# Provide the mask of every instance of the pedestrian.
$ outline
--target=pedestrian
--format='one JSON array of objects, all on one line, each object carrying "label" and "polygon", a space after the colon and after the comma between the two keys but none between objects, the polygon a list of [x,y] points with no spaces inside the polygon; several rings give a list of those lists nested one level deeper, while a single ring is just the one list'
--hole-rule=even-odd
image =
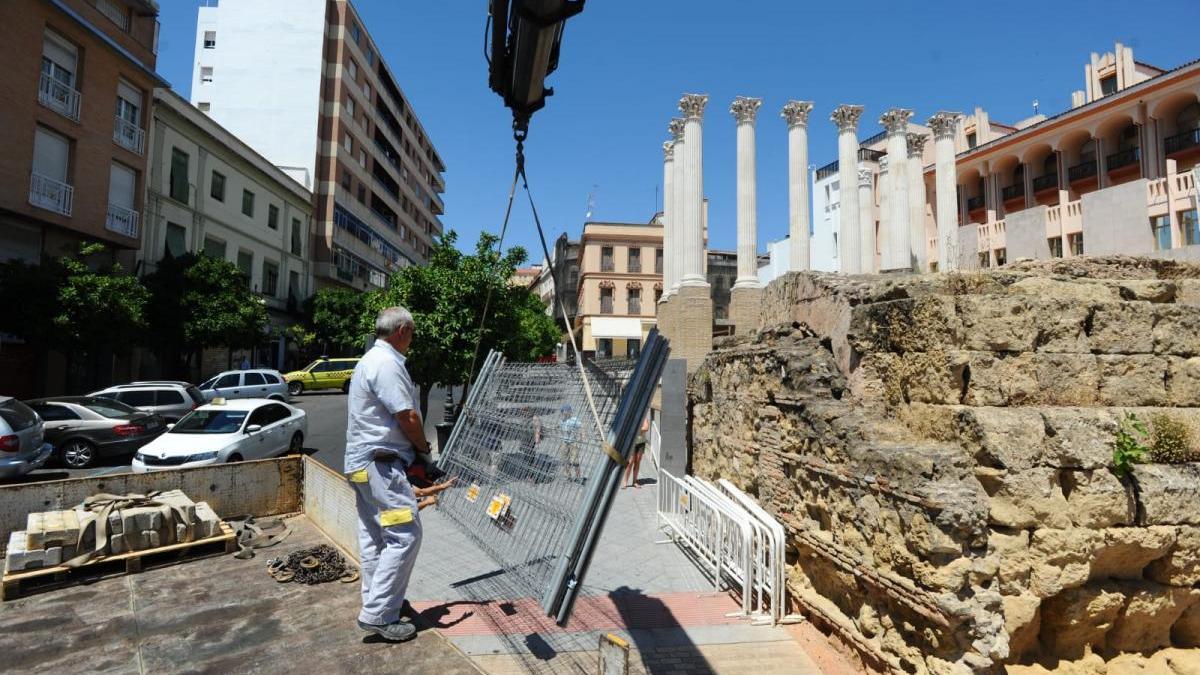
[{"label": "pedestrian", "polygon": [[634,446],[626,468],[624,479],[629,484],[622,487],[641,487],[638,483],[638,475],[640,468],[640,464],[646,447],[647,441],[646,435],[649,431],[649,417],[647,416],[643,421],[635,438]]},{"label": "pedestrian", "polygon": [[561,405],[559,427],[560,437],[563,443],[566,465],[575,480],[582,480],[581,468],[579,458],[579,448],[581,424],[578,418],[574,415],[572,406],[568,403]]},{"label": "pedestrian", "polygon": [[417,391],[405,367],[406,355],[414,337],[414,324],[411,314],[402,307],[390,307],[381,311],[376,320],[376,341],[355,367],[349,389],[344,470],[356,493],[362,588],[362,608],[357,621],[360,628],[392,642],[413,638],[417,631],[411,623],[400,621],[406,590],[420,546],[422,531],[418,513],[421,507],[436,502],[436,494],[451,486],[453,479],[427,488],[412,489],[406,476],[406,468],[430,450],[418,404]]},{"label": "pedestrian", "polygon": [[239,366],[241,370],[247,370],[251,368],[251,363],[247,355],[243,354],[241,361]]}]

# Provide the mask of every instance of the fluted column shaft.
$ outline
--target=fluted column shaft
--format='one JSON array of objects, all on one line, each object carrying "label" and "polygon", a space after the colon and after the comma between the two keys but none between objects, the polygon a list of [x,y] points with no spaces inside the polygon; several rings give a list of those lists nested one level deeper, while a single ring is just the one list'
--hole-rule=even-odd
[{"label": "fluted column shaft", "polygon": [[888,252],[890,244],[890,229],[891,214],[890,210],[891,194],[891,175],[887,155],[879,159],[879,219],[877,237],[877,249],[879,253],[877,264],[879,270],[887,269]]},{"label": "fluted column shaft", "polygon": [[908,199],[908,174],[907,123],[912,111],[901,109],[890,109],[879,121],[887,130],[887,152],[891,186],[889,203],[890,215],[888,226],[888,246],[882,268],[886,270],[912,269],[910,221]]},{"label": "fluted column shaft", "polygon": [[684,119],[674,117],[669,126],[673,141],[672,220],[673,218],[670,252],[663,255],[670,258],[670,278],[664,284],[665,292],[674,295],[677,291],[683,274],[686,233],[687,228],[684,204],[685,199],[684,180],[684,170],[686,147],[683,136],[684,132]]},{"label": "fluted column shaft", "polygon": [[908,134],[907,138],[909,158],[907,167],[908,177],[908,193],[911,257],[916,269],[923,272],[927,269],[928,257],[928,245],[925,227],[925,188],[923,168],[923,150],[927,137],[920,134]]},{"label": "fluted column shaft", "polygon": [[781,114],[788,124],[788,187],[790,252],[789,269],[793,271],[811,270],[811,249],[810,242],[808,156],[807,123],[813,104],[809,101],[793,101],[786,103]]},{"label": "fluted column shaft", "polygon": [[858,176],[858,189],[857,194],[860,225],[860,273],[876,273],[876,253],[877,249],[875,231],[875,224],[873,215],[872,172],[869,168],[861,165],[857,168]]},{"label": "fluted column shaft", "polygon": [[685,226],[684,265],[680,286],[707,286],[704,268],[703,193],[702,121],[703,111],[708,99],[707,95],[685,95],[681,100],[679,106],[685,117],[684,132],[685,147],[684,158],[684,200],[683,209]]},{"label": "fluted column shaft", "polygon": [[674,242],[677,218],[674,207],[674,141],[664,142],[663,209],[662,221],[663,229],[663,266],[662,270],[663,286],[662,300],[667,299],[673,273],[671,252]]},{"label": "fluted column shaft", "polygon": [[737,178],[737,278],[734,287],[745,288],[757,288],[761,286],[757,274],[757,212],[756,189],[756,135],[755,124],[757,111],[762,103],[761,99],[738,97],[733,103],[730,110],[736,120]]},{"label": "fluted column shaft", "polygon": [[861,272],[860,217],[856,192],[850,187],[857,185],[857,158],[859,146],[857,135],[857,124],[863,110],[862,106],[852,105],[841,105],[831,114],[831,119],[838,126],[839,170],[839,230],[838,237],[839,259],[839,268],[841,272],[851,274]]},{"label": "fluted column shaft", "polygon": [[937,244],[939,271],[952,271],[958,269],[957,250],[958,200],[954,139],[960,114],[951,112],[939,112],[929,119],[929,125],[933,132],[935,145],[935,186],[937,237]]}]

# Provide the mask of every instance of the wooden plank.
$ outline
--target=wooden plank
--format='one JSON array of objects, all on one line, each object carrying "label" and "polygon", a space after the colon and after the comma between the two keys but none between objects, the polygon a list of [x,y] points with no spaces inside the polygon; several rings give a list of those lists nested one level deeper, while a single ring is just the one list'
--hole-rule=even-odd
[{"label": "wooden plank", "polygon": [[127,573],[140,571],[142,557],[176,551],[185,551],[190,548],[223,542],[227,545],[224,549],[228,552],[235,539],[235,534],[231,526],[222,521],[220,525],[222,534],[196,541],[172,544],[160,547],[135,551],[93,559],[77,568],[71,568],[61,565],[53,567],[34,569],[3,575],[3,585],[25,580],[53,574],[59,574],[84,571],[95,565],[120,561],[126,561]]}]

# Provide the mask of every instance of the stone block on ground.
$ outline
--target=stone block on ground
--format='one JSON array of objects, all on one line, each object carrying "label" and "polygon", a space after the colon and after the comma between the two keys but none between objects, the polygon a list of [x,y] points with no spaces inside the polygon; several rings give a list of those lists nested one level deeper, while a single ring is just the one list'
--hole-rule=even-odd
[{"label": "stone block on ground", "polygon": [[1103,528],[1133,524],[1137,511],[1137,506],[1133,491],[1110,470],[1106,468],[1094,469],[1060,469],[1060,483],[1066,496],[1069,516],[1073,525],[1088,528]]},{"label": "stone block on ground", "polygon": [[207,502],[198,502],[196,505],[195,539],[209,538],[220,534],[220,519],[215,512]]},{"label": "stone block on ground", "polygon": [[1099,355],[1097,359],[1100,375],[1100,400],[1103,405],[1114,406],[1164,406],[1168,401],[1165,383],[1168,371],[1168,361],[1163,357],[1148,355]]},{"label": "stone block on ground", "polygon": [[1173,406],[1182,406],[1193,407],[1200,406],[1200,357],[1183,358],[1179,357],[1169,358],[1168,378],[1167,387],[1169,404]]},{"label": "stone block on ground", "polygon": [[1089,343],[1092,351],[1105,354],[1146,354],[1154,351],[1153,329],[1156,316],[1154,304],[1141,302],[1115,302],[1096,306],[1093,311],[1092,320],[1092,329],[1089,336]]}]

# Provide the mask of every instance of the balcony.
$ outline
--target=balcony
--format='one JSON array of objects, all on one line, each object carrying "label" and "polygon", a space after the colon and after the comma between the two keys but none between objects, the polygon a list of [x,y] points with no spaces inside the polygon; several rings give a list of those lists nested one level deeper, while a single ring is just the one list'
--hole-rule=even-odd
[{"label": "balcony", "polygon": [[1111,154],[1106,156],[1106,164],[1108,172],[1138,163],[1140,160],[1140,148],[1134,147]]},{"label": "balcony", "polygon": [[144,131],[137,125],[123,118],[118,116],[115,120],[113,139],[117,144],[139,155],[143,155],[144,139]]},{"label": "balcony", "polygon": [[31,182],[29,196],[29,201],[33,206],[64,215],[69,217],[72,213],[73,191],[72,186],[35,172],[31,174]]},{"label": "balcony", "polygon": [[975,197],[971,197],[966,200],[966,207],[968,212],[978,210],[984,207],[984,196],[977,196]]},{"label": "balcony", "polygon": [[615,270],[614,261],[611,259],[603,259],[601,262],[601,272],[614,272]]},{"label": "balcony", "polygon": [[1058,178],[1057,173],[1052,173],[1034,178],[1032,184],[1034,193],[1058,187]]},{"label": "balcony", "polygon": [[640,259],[636,258],[631,258],[627,264],[628,269],[628,273],[640,274],[642,270]]},{"label": "balcony", "polygon": [[1068,180],[1072,183],[1096,176],[1097,172],[1097,166],[1094,158],[1086,158],[1081,163],[1068,168]]},{"label": "balcony", "polygon": [[1025,192],[1024,183],[1018,183],[1010,186],[1003,187],[1001,191],[1003,201],[1006,202],[1024,196]]},{"label": "balcony", "polygon": [[613,299],[610,297],[601,297],[601,303],[600,314],[613,314]]},{"label": "balcony", "polygon": [[641,314],[641,310],[640,299],[635,299],[631,298],[628,302],[628,313],[631,315],[636,316]]},{"label": "balcony", "polygon": [[1164,142],[1164,154],[1169,155],[1200,145],[1200,127],[1180,133],[1166,138]]},{"label": "balcony", "polygon": [[139,214],[137,211],[116,205],[110,204],[107,210],[105,226],[107,230],[133,238],[138,238],[138,226]]},{"label": "balcony", "polygon": [[79,121],[80,115],[81,94],[70,86],[54,78],[44,72],[40,77],[38,99],[41,104],[53,110],[74,121]]}]

